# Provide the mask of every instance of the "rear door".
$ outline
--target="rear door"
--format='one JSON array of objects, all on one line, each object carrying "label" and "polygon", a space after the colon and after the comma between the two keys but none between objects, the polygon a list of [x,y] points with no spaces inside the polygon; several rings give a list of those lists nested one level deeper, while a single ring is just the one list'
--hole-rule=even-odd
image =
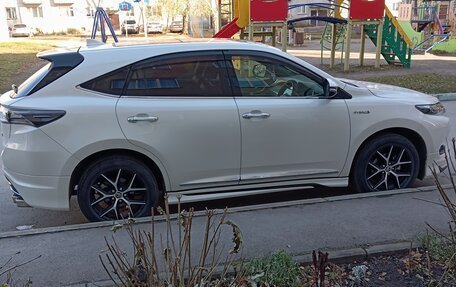
[{"label": "rear door", "polygon": [[238,184],[240,176],[240,126],[238,113],[230,88],[222,52],[207,52],[201,53],[197,52],[173,54],[150,59],[137,63],[131,68],[125,90],[117,105],[117,114],[120,125],[125,135],[130,142],[154,154],[165,167],[170,178],[172,190],[185,190],[198,188]]}]

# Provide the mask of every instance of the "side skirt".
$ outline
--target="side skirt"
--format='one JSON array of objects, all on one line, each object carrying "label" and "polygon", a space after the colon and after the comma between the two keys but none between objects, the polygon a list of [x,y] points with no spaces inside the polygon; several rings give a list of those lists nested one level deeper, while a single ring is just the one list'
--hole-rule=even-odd
[{"label": "side skirt", "polygon": [[188,191],[174,192],[168,192],[168,200],[170,204],[177,204],[180,196],[180,203],[186,203],[221,199],[259,194],[271,193],[285,191],[290,191],[304,189],[309,189],[319,187],[344,187],[348,186],[348,177],[344,177],[342,178],[320,179],[306,180],[292,181],[278,182],[240,185],[225,187],[205,189],[197,189]]}]

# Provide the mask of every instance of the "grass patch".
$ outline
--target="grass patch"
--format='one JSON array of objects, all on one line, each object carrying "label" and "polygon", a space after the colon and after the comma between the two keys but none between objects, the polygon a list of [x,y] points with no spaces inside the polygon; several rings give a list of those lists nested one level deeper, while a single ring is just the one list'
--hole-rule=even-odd
[{"label": "grass patch", "polygon": [[388,84],[411,89],[430,94],[449,93],[456,93],[456,75],[441,75],[426,73],[421,74],[416,74],[393,76],[371,77],[362,80],[373,82]]},{"label": "grass patch", "polygon": [[434,47],[432,51],[434,53],[441,54],[445,54],[456,55],[456,39],[450,39],[450,40],[443,42]]},{"label": "grass patch", "polygon": [[254,282],[259,286],[295,287],[300,286],[300,281],[301,273],[298,264],[294,261],[290,255],[283,251],[279,251],[267,257],[252,259],[247,265],[247,274],[251,279]]},{"label": "grass patch", "polygon": [[36,68],[42,60],[36,58],[36,54],[41,51],[52,49],[54,47],[49,44],[41,42],[2,42],[0,45],[0,79],[3,79],[0,83],[0,94],[5,92],[11,89],[11,83],[19,84],[34,72],[36,71]]}]

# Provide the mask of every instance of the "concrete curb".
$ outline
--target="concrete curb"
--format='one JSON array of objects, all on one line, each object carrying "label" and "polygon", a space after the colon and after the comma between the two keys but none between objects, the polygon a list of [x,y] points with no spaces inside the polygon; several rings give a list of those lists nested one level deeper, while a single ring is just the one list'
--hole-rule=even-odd
[{"label": "concrete curb", "polygon": [[[230,208],[228,212],[231,214],[234,213],[268,209],[279,208],[302,205],[308,205],[329,202],[334,202],[346,200],[352,200],[375,197],[384,197],[391,196],[399,194],[436,191],[436,187],[429,186],[425,187],[403,189],[370,193],[351,194],[345,195],[322,198],[316,198],[275,203],[270,203],[251,206],[247,206]],[[53,227],[41,228],[23,231],[16,231],[0,232],[0,239],[4,238],[19,237],[61,232],[91,229],[106,227],[110,227],[123,222],[121,221],[112,221],[108,222],[96,222]],[[146,223],[151,222],[151,217],[136,219],[136,223]],[[194,217],[205,216],[205,211],[196,211]],[[155,220],[158,222],[165,220],[163,216],[155,216]],[[442,186],[445,188],[451,188],[450,184]]]},{"label": "concrete curb", "polygon": [[[396,242],[380,244],[369,246],[334,250],[328,249],[330,250],[321,249],[322,252],[328,252],[330,262],[342,262],[357,259],[365,260],[371,257],[375,256],[388,255],[396,253],[407,252],[412,248],[420,247],[419,243],[407,241],[402,241],[400,242]],[[110,279],[105,281],[80,283],[64,286],[67,287],[105,287],[116,286]],[[304,254],[292,256],[293,260],[301,264],[312,264],[312,253],[309,252]]]},{"label": "concrete curb", "polygon": [[440,94],[434,95],[441,101],[455,101],[456,99],[456,93],[442,93],[444,94]]}]

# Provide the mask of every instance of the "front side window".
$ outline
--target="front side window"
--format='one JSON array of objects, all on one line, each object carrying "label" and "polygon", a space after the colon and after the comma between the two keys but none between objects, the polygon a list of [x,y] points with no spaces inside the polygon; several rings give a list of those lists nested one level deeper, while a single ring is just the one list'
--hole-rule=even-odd
[{"label": "front side window", "polygon": [[226,70],[223,65],[223,56],[216,54],[211,55],[210,51],[199,55],[194,53],[186,55],[169,55],[159,59],[152,59],[141,62],[133,66],[130,74],[125,96],[145,96],[168,97],[216,97],[231,96],[227,80]]},{"label": "front side window", "polygon": [[235,93],[240,96],[247,97],[317,97],[324,96],[325,92],[323,87],[316,78],[307,75],[294,66],[288,64],[279,60],[256,56],[239,56],[233,55],[231,58],[231,65],[234,72],[234,78],[232,75],[232,85],[235,89]]}]

